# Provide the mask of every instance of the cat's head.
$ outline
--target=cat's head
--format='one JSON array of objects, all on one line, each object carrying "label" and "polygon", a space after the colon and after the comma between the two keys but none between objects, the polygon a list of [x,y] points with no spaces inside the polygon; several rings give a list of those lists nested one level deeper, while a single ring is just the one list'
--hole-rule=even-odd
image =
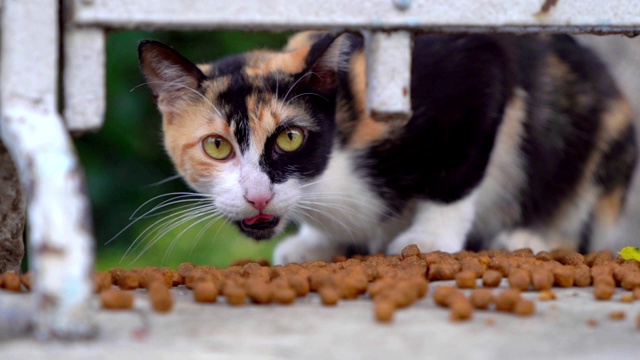
[{"label": "cat's head", "polygon": [[139,57],[142,70],[163,118],[164,145],[178,171],[190,186],[199,192],[211,195],[216,209],[233,222],[246,234],[256,239],[266,239],[281,231],[289,220],[296,217],[296,208],[305,184],[309,184],[323,172],[326,167],[334,144],[336,101],[341,58],[341,37],[334,35],[316,35],[313,42],[294,44],[281,52],[257,51],[226,58],[208,65],[196,65],[171,48],[157,41],[145,40],[139,44]]}]

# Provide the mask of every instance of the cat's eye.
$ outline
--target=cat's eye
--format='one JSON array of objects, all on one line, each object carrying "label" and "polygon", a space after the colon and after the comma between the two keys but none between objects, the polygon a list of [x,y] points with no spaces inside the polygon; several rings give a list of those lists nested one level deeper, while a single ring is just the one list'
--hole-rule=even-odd
[{"label": "cat's eye", "polygon": [[216,135],[212,135],[206,137],[202,142],[203,149],[207,155],[214,159],[219,160],[223,160],[227,159],[231,156],[233,152],[233,148],[230,142],[223,137]]},{"label": "cat's eye", "polygon": [[303,130],[297,127],[292,127],[284,130],[277,136],[276,143],[278,148],[286,152],[291,152],[297,150],[302,144],[304,140],[304,134]]}]

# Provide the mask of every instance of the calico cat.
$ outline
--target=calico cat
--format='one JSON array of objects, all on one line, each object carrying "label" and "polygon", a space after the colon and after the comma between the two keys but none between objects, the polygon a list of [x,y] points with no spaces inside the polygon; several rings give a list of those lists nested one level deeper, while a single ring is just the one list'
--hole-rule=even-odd
[{"label": "calico cat", "polygon": [[267,239],[281,232],[291,220],[301,224],[299,232],[279,242],[274,254],[275,263],[327,260],[355,245],[373,252],[397,253],[408,244],[417,244],[423,252],[437,250],[453,252],[463,249],[532,247],[535,251],[561,247],[586,251],[605,247],[622,211],[637,155],[631,108],[597,56],[567,36],[427,34],[414,36],[411,94],[413,117],[404,125],[375,121],[366,114],[366,65],[361,36],[349,33],[304,32],[293,36],[283,51],[258,50],[197,66],[168,46],[148,39],[139,44],[140,65],[163,118],[164,144],[179,173],[194,190],[211,196],[212,206],[254,240]]}]

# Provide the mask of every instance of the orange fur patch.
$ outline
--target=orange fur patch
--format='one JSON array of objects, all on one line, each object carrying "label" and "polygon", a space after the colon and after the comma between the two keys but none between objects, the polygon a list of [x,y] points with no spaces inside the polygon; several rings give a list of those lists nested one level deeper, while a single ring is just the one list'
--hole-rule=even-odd
[{"label": "orange fur patch", "polygon": [[306,58],[311,46],[307,46],[290,52],[273,52],[264,50],[251,52],[246,55],[247,64],[244,70],[247,77],[262,77],[277,73],[296,74],[304,70],[306,63]]},{"label": "orange fur patch", "polygon": [[[375,142],[383,140],[390,132],[391,124],[377,121],[368,116],[366,108],[366,63],[364,54],[361,52],[356,54],[351,58],[350,65],[350,77],[351,85],[354,97],[354,105],[359,116],[348,145],[351,148],[357,149],[369,147]],[[344,122],[337,118],[339,127]]]}]

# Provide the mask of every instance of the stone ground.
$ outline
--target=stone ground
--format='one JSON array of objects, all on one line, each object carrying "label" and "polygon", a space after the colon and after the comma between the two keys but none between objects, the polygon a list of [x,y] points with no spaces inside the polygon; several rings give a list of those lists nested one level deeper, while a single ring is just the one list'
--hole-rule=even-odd
[{"label": "stone ground", "polygon": [[[94,340],[73,342],[40,342],[25,334],[23,317],[29,304],[29,295],[0,292],[0,359],[111,359],[254,359],[425,359],[627,359],[638,358],[640,331],[636,326],[636,317],[640,312],[640,301],[624,304],[618,300],[624,291],[619,288],[612,301],[597,301],[593,299],[592,288],[553,289],[559,297],[556,301],[538,302],[536,292],[523,293],[525,297],[536,300],[537,314],[526,318],[494,311],[475,311],[472,321],[450,323],[448,311],[435,305],[431,296],[435,287],[449,282],[437,282],[430,285],[429,296],[408,308],[397,311],[393,323],[384,324],[374,321],[372,302],[366,298],[342,302],[336,307],[324,307],[315,293],[299,300],[293,305],[251,305],[232,307],[221,301],[215,304],[195,304],[191,292],[184,288],[174,289],[175,308],[170,314],[151,313],[146,293],[140,291],[136,296],[135,311],[95,311],[101,332]],[[619,310],[626,312],[626,319],[613,321],[608,314]]]}]

